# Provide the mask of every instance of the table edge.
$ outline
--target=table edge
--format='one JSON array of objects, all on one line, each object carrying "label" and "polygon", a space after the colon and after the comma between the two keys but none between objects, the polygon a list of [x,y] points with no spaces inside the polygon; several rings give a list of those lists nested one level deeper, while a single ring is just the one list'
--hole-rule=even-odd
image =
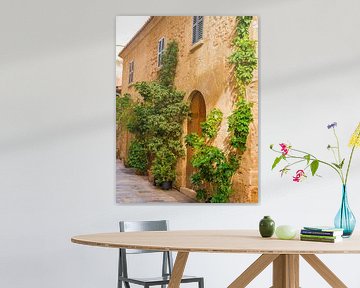
[{"label": "table edge", "polygon": [[[201,253],[218,253],[241,254],[291,254],[295,255],[310,254],[360,254],[360,250],[350,251],[336,251],[322,250],[312,251],[308,250],[304,251],[298,250],[276,250],[272,251],[259,249],[245,249],[241,250],[237,249],[214,249],[196,248],[188,249],[176,247],[164,246],[160,247],[158,246],[144,245],[120,244],[106,243],[94,241],[83,240],[75,239],[80,236],[71,237],[71,242],[75,244],[97,247],[105,248],[128,249],[148,250],[155,251],[167,251],[178,252]],[[330,243],[325,243],[331,245],[337,245]]]}]

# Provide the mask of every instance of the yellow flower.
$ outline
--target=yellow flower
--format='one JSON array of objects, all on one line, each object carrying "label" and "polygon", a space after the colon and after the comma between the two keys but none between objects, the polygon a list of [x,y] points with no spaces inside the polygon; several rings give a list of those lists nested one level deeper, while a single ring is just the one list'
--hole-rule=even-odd
[{"label": "yellow flower", "polygon": [[351,140],[350,138],[349,146],[354,147],[352,146],[359,147],[360,149],[360,121],[356,129],[352,135]]}]

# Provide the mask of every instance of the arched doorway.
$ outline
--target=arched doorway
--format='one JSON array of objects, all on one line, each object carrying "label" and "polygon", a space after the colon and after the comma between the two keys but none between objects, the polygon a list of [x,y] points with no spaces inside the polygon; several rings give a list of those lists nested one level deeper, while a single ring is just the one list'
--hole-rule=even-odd
[{"label": "arched doorway", "polygon": [[[187,134],[196,133],[201,136],[201,128],[200,124],[206,120],[206,108],[204,98],[202,94],[198,91],[194,91],[190,97],[190,107],[191,119],[188,120],[187,129]],[[186,178],[186,187],[192,188],[191,176],[194,172],[194,169],[191,163],[191,159],[193,155],[193,150],[189,146],[187,149],[187,155]]]}]

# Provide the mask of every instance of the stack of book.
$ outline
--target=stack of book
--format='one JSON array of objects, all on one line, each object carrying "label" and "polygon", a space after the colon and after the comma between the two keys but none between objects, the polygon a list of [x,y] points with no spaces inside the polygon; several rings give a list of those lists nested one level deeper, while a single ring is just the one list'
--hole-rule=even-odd
[{"label": "stack of book", "polygon": [[336,243],[340,241],[342,241],[343,229],[339,228],[329,227],[304,227],[301,231],[300,235],[300,239],[303,241],[312,241],[321,242]]}]

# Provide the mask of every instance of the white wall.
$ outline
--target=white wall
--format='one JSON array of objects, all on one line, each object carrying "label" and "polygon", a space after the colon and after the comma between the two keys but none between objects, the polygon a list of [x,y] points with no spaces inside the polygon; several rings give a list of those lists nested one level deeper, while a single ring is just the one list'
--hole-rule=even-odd
[{"label": "white wall", "polygon": [[[77,234],[117,230],[117,221],[121,219],[170,219],[173,229],[193,229],[256,228],[259,220],[264,215],[272,215],[278,224],[288,223],[294,225],[331,223],[340,203],[340,183],[329,170],[321,170],[322,179],[310,179],[307,183],[296,184],[287,179],[282,179],[270,171],[273,155],[268,148],[269,144],[287,140],[327,156],[326,146],[332,137],[324,126],[331,121],[339,122],[340,136],[345,144],[359,119],[360,61],[359,14],[360,2],[356,0],[250,1],[219,1],[217,7],[208,1],[182,0],[171,4],[166,0],[148,1],[48,1],[16,1],[6,0],[1,3],[0,22],[0,274],[0,287],[18,288],[59,287],[116,287],[116,250],[78,246],[70,243],[70,236]],[[115,177],[115,121],[114,89],[115,77],[115,16],[123,14],[135,15],[190,14],[260,15],[261,125],[261,204],[252,206],[221,205],[217,206],[198,205],[145,205],[117,206],[114,201]],[[257,256],[193,254],[190,258],[187,272],[206,276],[207,288],[224,288]],[[360,256],[321,256],[350,287],[360,287],[360,279],[355,272]],[[351,206],[360,219],[360,151],[357,151],[349,187]],[[302,261],[301,274],[302,287],[324,287],[328,286]],[[250,287],[269,287],[271,272],[268,268]],[[135,262],[141,269],[147,263]]]}]

